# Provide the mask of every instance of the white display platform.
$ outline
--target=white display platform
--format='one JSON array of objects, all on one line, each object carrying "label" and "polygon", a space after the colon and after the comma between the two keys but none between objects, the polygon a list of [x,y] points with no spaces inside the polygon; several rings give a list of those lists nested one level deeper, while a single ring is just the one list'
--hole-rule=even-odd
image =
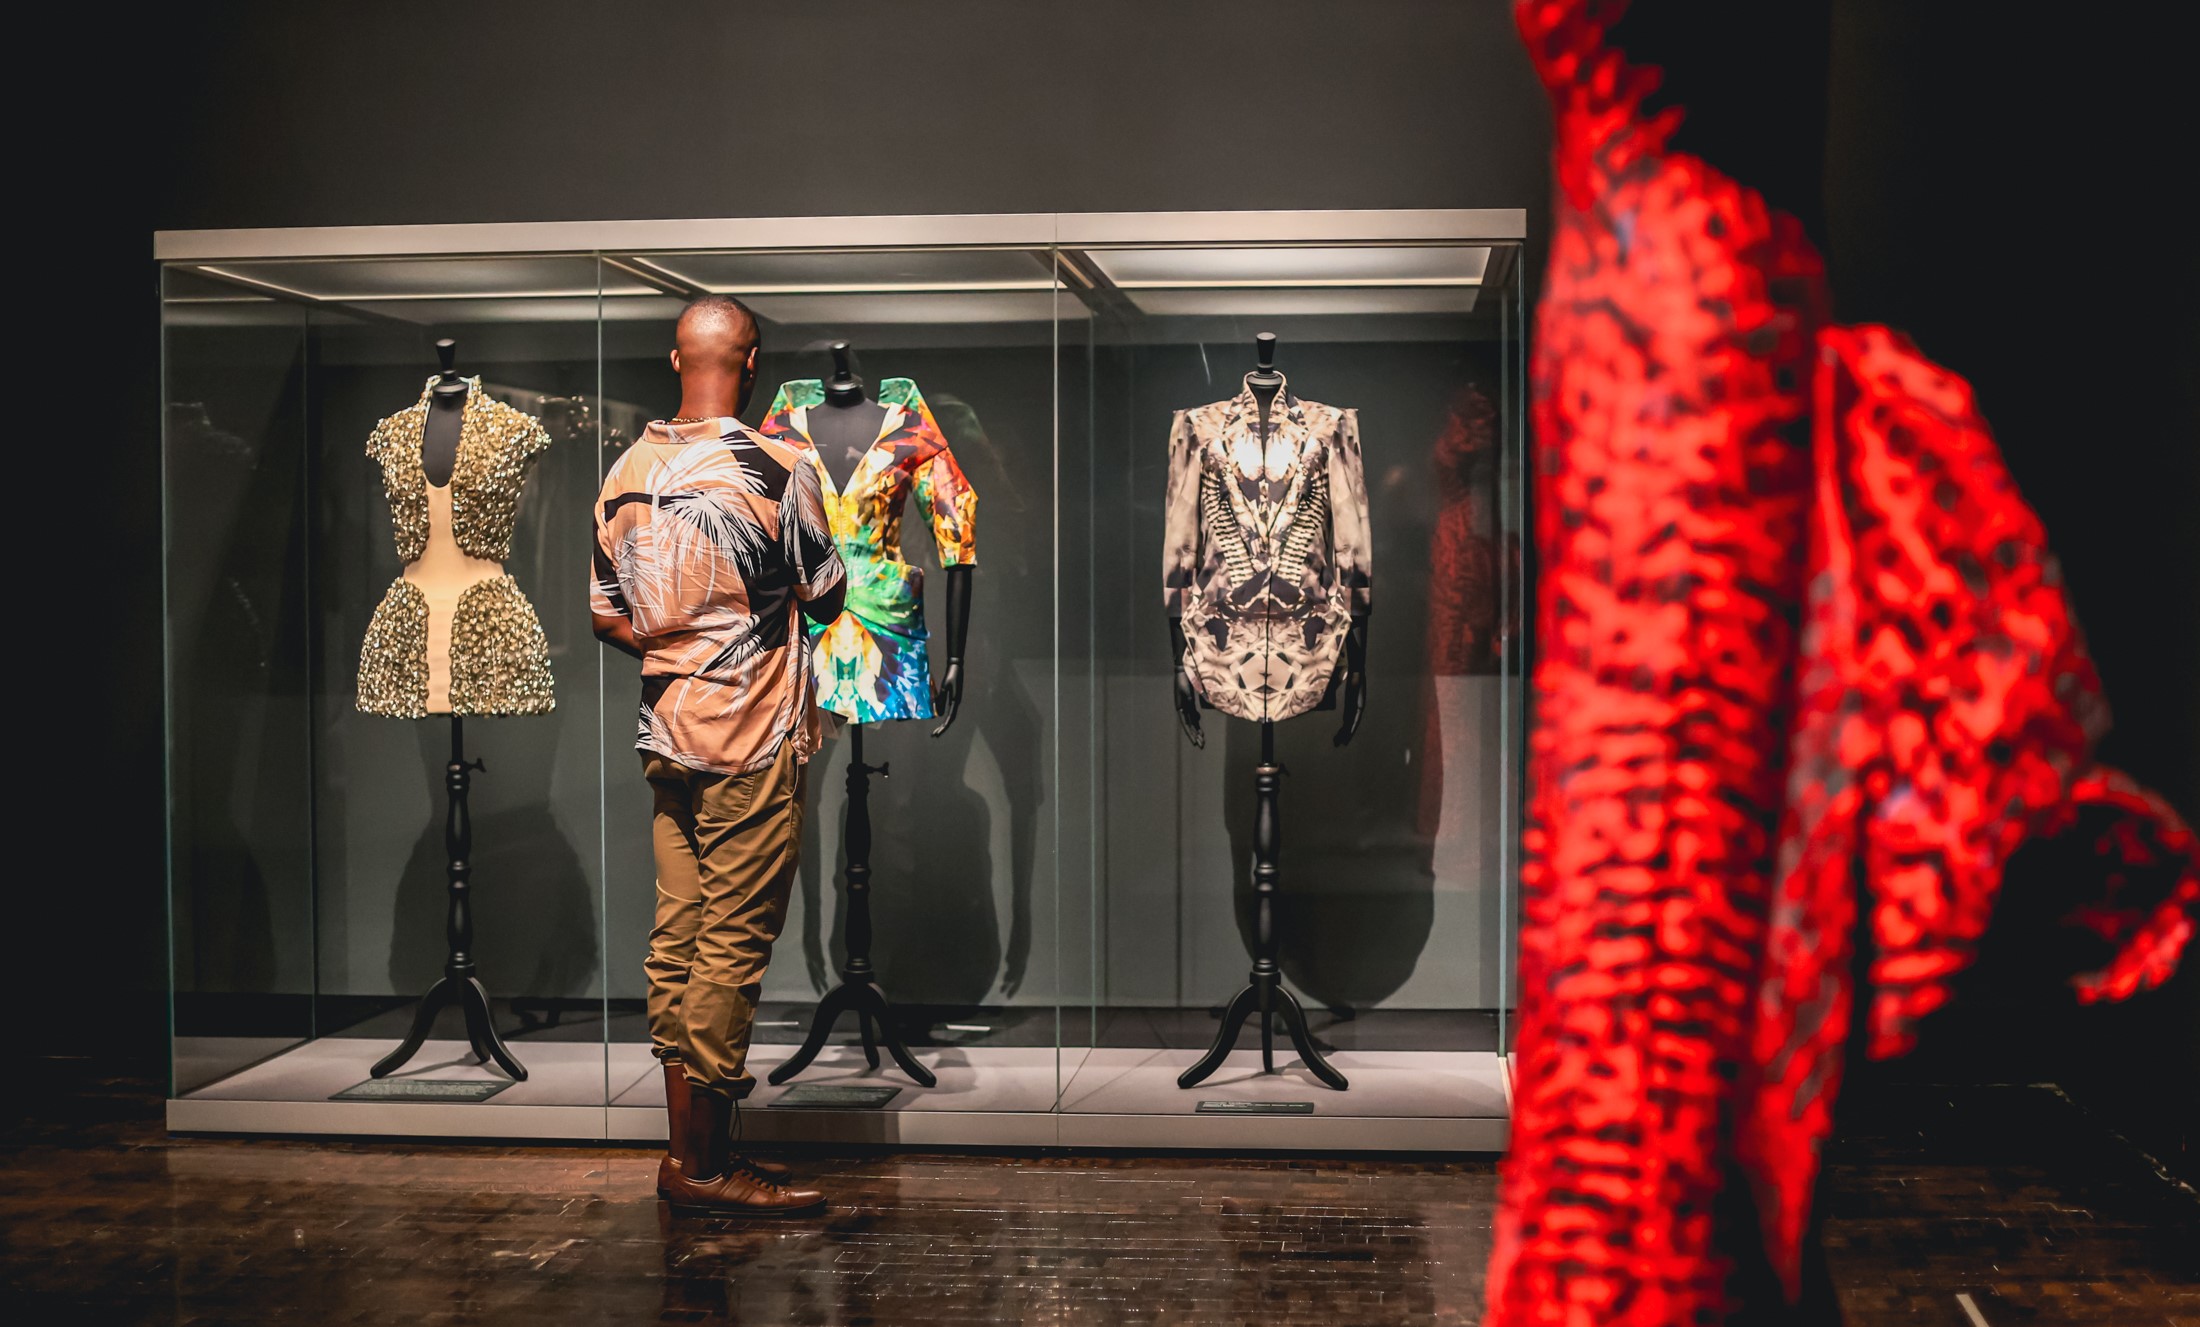
[{"label": "white display platform", "polygon": [[[1352,1083],[1345,1093],[1323,1087],[1292,1057],[1279,1055],[1277,1075],[1260,1074],[1258,1051],[1239,1050],[1206,1082],[1186,1091],[1174,1080],[1199,1054],[1184,1049],[967,1047],[923,1048],[916,1057],[939,1077],[936,1088],[918,1088],[886,1060],[874,1071],[854,1045],[835,1045],[785,1088],[762,1082],[743,1108],[744,1133],[756,1141],[919,1146],[1082,1147],[1148,1150],[1499,1151],[1507,1137],[1508,1087],[1504,1058],[1492,1052],[1337,1051],[1329,1059]],[[298,1046],[168,1103],[168,1125],[179,1131],[660,1142],[665,1138],[662,1075],[644,1044],[534,1041],[517,1049],[531,1076],[483,1102],[333,1101],[328,1097],[360,1082],[393,1041],[336,1037]],[[794,1109],[774,1106],[787,1091],[803,1084],[894,1087],[898,1094],[879,1109]],[[474,1065],[464,1042],[430,1041],[398,1077],[417,1080],[495,1080],[495,1068]],[[1306,1114],[1202,1114],[1201,1102],[1311,1103]],[[760,1080],[793,1052],[789,1045],[758,1045],[751,1062]]]},{"label": "white display platform", "polygon": [[[1059,1140],[1062,1145],[1146,1149],[1180,1148],[1441,1151],[1502,1151],[1507,1134],[1508,1100],[1502,1056],[1487,1052],[1335,1051],[1326,1058],[1350,1083],[1343,1093],[1324,1086],[1294,1058],[1279,1048],[1276,1074],[1263,1074],[1258,1049],[1234,1051],[1214,1074],[1192,1089],[1180,1089],[1175,1080],[1199,1055],[1182,1050],[1100,1048],[1090,1051],[1065,1088]],[[1313,1114],[1279,1115],[1201,1113],[1200,1102],[1312,1103]]]}]

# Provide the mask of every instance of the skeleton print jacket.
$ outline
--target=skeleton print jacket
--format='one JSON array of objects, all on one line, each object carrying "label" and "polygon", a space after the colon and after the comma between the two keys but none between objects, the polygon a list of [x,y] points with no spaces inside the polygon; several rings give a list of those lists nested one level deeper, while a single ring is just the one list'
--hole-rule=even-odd
[{"label": "skeleton print jacket", "polygon": [[1284,385],[1271,405],[1265,427],[1249,386],[1232,399],[1177,413],[1173,421],[1165,522],[1164,583],[1167,611],[1181,620],[1187,646],[1181,665],[1209,704],[1226,714],[1252,720],[1284,720],[1319,706],[1332,689],[1350,622],[1371,606],[1371,546],[1356,412],[1298,399]]}]

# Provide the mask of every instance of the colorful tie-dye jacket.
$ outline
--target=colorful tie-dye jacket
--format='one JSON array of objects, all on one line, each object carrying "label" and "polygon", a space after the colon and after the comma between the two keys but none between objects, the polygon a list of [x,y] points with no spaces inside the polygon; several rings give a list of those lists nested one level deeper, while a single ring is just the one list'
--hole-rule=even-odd
[{"label": "colorful tie-dye jacket", "polygon": [[789,382],[780,388],[759,431],[767,437],[798,439],[818,471],[831,530],[847,570],[847,608],[832,625],[810,627],[819,707],[858,722],[930,718],[933,713],[922,591],[923,571],[902,557],[902,517],[906,501],[913,495],[921,517],[930,525],[941,567],[975,566],[975,495],[916,384],[905,377],[881,381],[876,401],[886,409],[878,436],[843,490],[837,490],[809,435],[809,412],[825,402],[824,384],[818,378]]}]

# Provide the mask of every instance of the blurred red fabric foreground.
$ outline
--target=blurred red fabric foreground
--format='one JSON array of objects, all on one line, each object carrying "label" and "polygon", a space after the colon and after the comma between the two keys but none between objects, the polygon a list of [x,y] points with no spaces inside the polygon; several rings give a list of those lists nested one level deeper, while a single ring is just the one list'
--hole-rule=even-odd
[{"label": "blurred red fabric foreground", "polygon": [[1624,4],[1520,0],[1517,21],[1556,109],[1556,221],[1532,354],[1539,590],[1513,1136],[1503,1168],[1489,1323],[1693,1324],[1779,1316],[1798,1297],[1814,1187],[1853,1030],[1875,1058],[1903,1053],[1984,935],[2005,865],[2021,841],[2107,820],[2099,876],[2070,882],[2070,927],[2110,961],[2071,978],[2080,999],[2120,998],[2159,983],[2174,969],[2200,911],[2200,846],[2165,804],[2089,757],[2107,714],[2040,523],[2015,489],[1967,386],[1885,328],[1829,325],[1821,260],[1795,221],[1669,141],[1683,109],[1644,111],[1657,71],[1632,65],[1606,38]]}]

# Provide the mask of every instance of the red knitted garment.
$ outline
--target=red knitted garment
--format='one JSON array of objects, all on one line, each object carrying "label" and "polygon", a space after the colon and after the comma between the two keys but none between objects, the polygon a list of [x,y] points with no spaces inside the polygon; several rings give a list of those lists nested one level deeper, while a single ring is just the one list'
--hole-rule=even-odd
[{"label": "red knitted garment", "polygon": [[[1791,1299],[1852,1016],[1861,1001],[1872,1055],[1900,1054],[1982,937],[2006,862],[2025,837],[2072,828],[2083,811],[2107,813],[2107,892],[2073,907],[2072,922],[2116,954],[2105,969],[2076,979],[2081,998],[2120,997],[2163,980],[2200,909],[2200,852],[2168,808],[2088,757],[2106,713],[2038,521],[2016,492],[1964,384],[1885,329],[1826,325],[1821,262],[1797,223],[1669,141],[1681,111],[1641,111],[1656,78],[1605,42],[1618,4],[1521,0],[1517,19],[1556,108],[1556,222],[1532,359],[1540,568],[1515,1104],[1490,1287],[1491,1324],[1726,1322],[1739,1263],[1767,1258]],[[1760,1229],[1740,1224],[1719,1194],[1738,1174],[1749,1184]],[[1864,992],[1852,991],[1860,925],[1871,939]]]}]

